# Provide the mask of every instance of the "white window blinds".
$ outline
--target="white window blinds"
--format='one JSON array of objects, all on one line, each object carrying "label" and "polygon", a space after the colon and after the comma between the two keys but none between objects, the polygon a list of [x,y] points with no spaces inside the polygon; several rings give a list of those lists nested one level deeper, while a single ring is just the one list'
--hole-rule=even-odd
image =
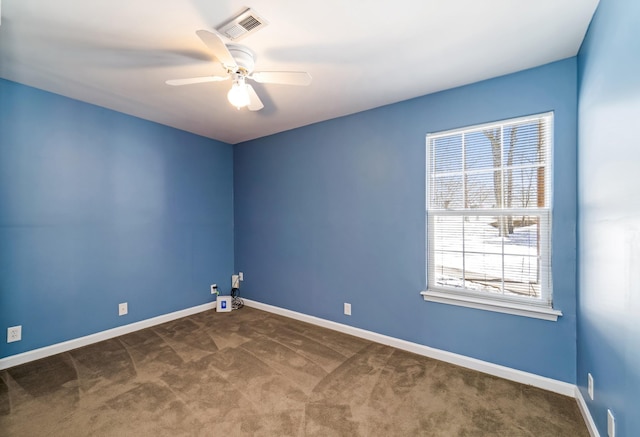
[{"label": "white window blinds", "polygon": [[553,113],[538,115],[427,135],[427,273],[428,289],[443,292],[552,307],[550,254],[551,220],[551,158],[553,135]]}]

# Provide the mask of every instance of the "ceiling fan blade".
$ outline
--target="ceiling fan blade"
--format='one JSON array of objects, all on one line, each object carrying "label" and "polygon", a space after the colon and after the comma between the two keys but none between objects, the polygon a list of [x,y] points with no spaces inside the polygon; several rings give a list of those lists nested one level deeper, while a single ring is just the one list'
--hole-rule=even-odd
[{"label": "ceiling fan blade", "polygon": [[249,98],[249,102],[248,109],[251,111],[257,111],[263,108],[264,106],[262,102],[257,94],[251,85],[247,84],[246,87],[248,94]]},{"label": "ceiling fan blade", "polygon": [[201,83],[212,82],[227,80],[230,76],[206,76],[204,77],[200,77],[180,79],[168,80],[165,83],[169,85],[176,86],[186,85],[193,84]]},{"label": "ceiling fan blade", "polygon": [[310,74],[306,72],[286,71],[259,71],[253,73],[251,77],[254,80],[259,83],[265,83],[291,85],[306,86],[311,85],[312,78]]},{"label": "ceiling fan blade", "polygon": [[221,37],[215,33],[204,30],[198,30],[196,33],[207,47],[208,47],[220,62],[226,67],[235,70],[238,68],[235,60],[229,51]]}]

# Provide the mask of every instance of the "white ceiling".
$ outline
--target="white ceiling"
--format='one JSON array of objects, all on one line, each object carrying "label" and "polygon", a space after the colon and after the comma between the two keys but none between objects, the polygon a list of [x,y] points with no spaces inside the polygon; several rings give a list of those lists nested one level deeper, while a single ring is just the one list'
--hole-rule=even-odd
[{"label": "white ceiling", "polygon": [[[297,0],[3,0],[0,30],[0,77],[233,144],[255,138],[548,63],[576,55],[599,0],[377,0],[361,1],[327,0],[317,1]],[[252,84],[266,106],[262,111],[235,110],[226,99],[230,81],[171,87],[164,80],[209,75],[220,72],[215,59],[194,32],[200,29],[211,30],[250,6],[270,24],[239,42],[257,52],[256,70],[307,70],[314,78],[310,87]]]}]

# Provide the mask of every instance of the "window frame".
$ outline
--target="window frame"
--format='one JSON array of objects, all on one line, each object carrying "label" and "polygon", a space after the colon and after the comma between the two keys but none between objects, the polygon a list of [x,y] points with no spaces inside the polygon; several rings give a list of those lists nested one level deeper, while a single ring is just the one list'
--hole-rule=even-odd
[{"label": "window frame", "polygon": [[[455,129],[430,133],[426,135],[425,189],[426,255],[426,277],[427,289],[420,293],[426,301],[449,304],[554,321],[563,313],[553,307],[553,290],[551,266],[551,253],[552,249],[551,238],[552,232],[553,178],[554,115],[552,111],[521,117],[511,118],[488,123],[478,124]],[[541,119],[547,119],[547,147],[544,166],[546,203],[545,207],[527,208],[463,208],[452,210],[430,208],[430,182],[431,174],[430,167],[432,141],[439,138],[475,133],[489,129],[502,128]],[[498,216],[496,215],[508,216],[526,215],[539,217],[541,228],[548,231],[538,235],[541,262],[538,267],[540,271],[540,298],[534,298],[523,296],[510,296],[502,294],[492,295],[485,291],[480,291],[435,285],[435,260],[433,244],[430,244],[430,239],[434,234],[434,217],[452,216],[462,217],[464,227],[464,217],[485,216]],[[462,169],[463,176],[469,173]],[[540,264],[547,265],[543,269]],[[463,248],[462,254],[467,253]],[[504,249],[501,254],[504,258]]]}]

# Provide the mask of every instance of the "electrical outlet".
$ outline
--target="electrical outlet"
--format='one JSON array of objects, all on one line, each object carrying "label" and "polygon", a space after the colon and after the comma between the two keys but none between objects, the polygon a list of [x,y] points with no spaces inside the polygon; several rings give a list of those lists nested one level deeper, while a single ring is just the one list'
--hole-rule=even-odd
[{"label": "electrical outlet", "polygon": [[18,324],[18,326],[9,327],[7,330],[7,343],[15,342],[21,340],[21,330],[22,326]]},{"label": "electrical outlet", "polygon": [[122,316],[128,314],[128,303],[124,302],[125,303],[120,303],[118,307],[119,316]]},{"label": "electrical outlet", "polygon": [[240,287],[239,280],[239,275],[234,275],[236,274],[232,275],[232,288],[238,289]]},{"label": "electrical outlet", "polygon": [[210,288],[211,292],[211,294],[217,294],[218,292],[217,284],[211,284]]},{"label": "electrical outlet", "polygon": [[615,419],[611,410],[609,408],[607,411],[607,423],[608,437],[615,437]]},{"label": "electrical outlet", "polygon": [[351,314],[351,304],[349,303],[344,303],[344,314],[350,316]]},{"label": "electrical outlet", "polygon": [[244,272],[239,272],[238,275],[240,281],[243,281],[244,280],[243,273]]},{"label": "electrical outlet", "polygon": [[594,401],[594,381],[592,376],[591,373],[588,373],[588,393],[590,400]]}]

